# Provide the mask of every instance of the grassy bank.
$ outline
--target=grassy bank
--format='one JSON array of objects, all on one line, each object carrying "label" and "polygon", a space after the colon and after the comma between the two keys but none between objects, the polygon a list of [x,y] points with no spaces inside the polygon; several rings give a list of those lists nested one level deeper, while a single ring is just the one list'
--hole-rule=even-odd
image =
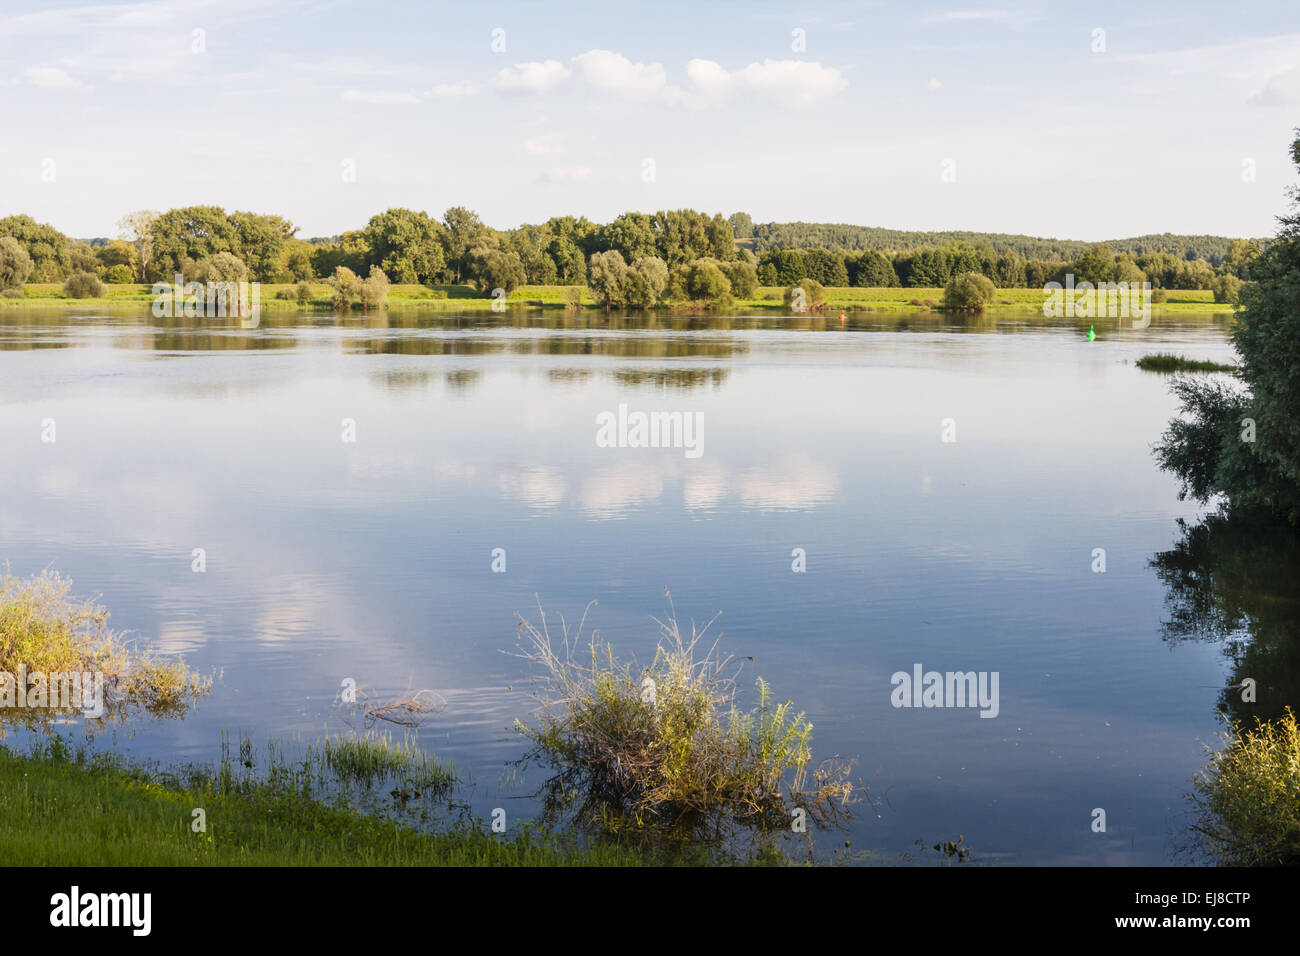
[{"label": "grassy bank", "polygon": [[1170,353],[1157,353],[1144,356],[1137,360],[1135,364],[1141,370],[1162,373],[1189,372],[1220,372],[1229,373],[1237,371],[1237,366],[1205,360],[1196,360]]},{"label": "grassy bank", "polygon": [[[108,285],[103,297],[76,299],[64,296],[61,284],[28,284],[23,298],[0,297],[0,308],[105,309],[148,309],[154,298],[149,285]],[[827,287],[825,313],[888,311],[926,311],[936,309],[943,296],[942,288],[879,288]],[[391,285],[388,296],[388,310],[491,311],[493,300],[469,286]],[[312,284],[311,297],[305,305],[298,303],[294,284],[262,284],[260,306],[263,311],[332,311],[330,286],[320,282]],[[1151,305],[1153,315],[1199,312],[1231,314],[1233,306],[1215,303],[1209,290],[1171,291],[1167,302]],[[1042,289],[999,289],[988,313],[1027,316],[1041,313],[1044,299]],[[572,286],[521,286],[506,298],[511,307],[565,309],[565,293]],[[759,287],[752,298],[737,299],[733,311],[785,311],[782,287]],[[583,289],[583,308],[597,308],[588,291]]]},{"label": "grassy bank", "polygon": [[[172,775],[150,773],[105,759],[74,753],[58,741],[26,755],[0,746],[0,841],[7,865],[204,866],[312,865],[457,866],[504,865],[514,866],[639,865],[643,859],[631,851],[609,846],[582,848],[538,837],[533,831],[513,826],[514,836],[497,835],[465,825],[450,833],[427,833],[338,805],[328,805],[281,781],[231,783],[220,776],[190,772],[182,782]],[[192,831],[193,810],[204,810],[206,832]]]}]

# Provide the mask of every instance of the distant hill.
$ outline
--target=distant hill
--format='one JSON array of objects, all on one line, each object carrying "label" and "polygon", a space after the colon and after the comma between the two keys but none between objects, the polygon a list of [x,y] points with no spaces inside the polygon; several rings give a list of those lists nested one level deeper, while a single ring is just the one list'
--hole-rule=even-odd
[{"label": "distant hill", "polygon": [[[894,252],[958,242],[990,246],[997,252],[1016,252],[1027,259],[1072,260],[1094,243],[1078,240],[1059,239],[1010,234],[958,231],[930,232],[901,230],[844,224],[791,222],[754,224],[752,241],[738,240],[756,253],[779,247],[803,249],[820,248],[860,251],[871,250]],[[1234,237],[1164,233],[1105,241],[1114,253],[1129,252],[1136,256],[1146,253],[1162,252],[1186,259],[1202,258],[1216,265],[1221,262]],[[1256,240],[1263,245],[1268,240]]]}]

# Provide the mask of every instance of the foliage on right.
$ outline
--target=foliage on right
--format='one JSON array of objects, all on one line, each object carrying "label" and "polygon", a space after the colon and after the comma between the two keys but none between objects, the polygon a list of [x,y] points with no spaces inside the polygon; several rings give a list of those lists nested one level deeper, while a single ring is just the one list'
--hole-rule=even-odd
[{"label": "foliage on right", "polygon": [[[1292,189],[1292,213],[1279,218],[1281,228],[1277,236],[1250,265],[1250,281],[1240,288],[1241,307],[1231,337],[1241,360],[1236,382],[1175,379],[1172,389],[1181,400],[1183,417],[1172,421],[1155,450],[1159,465],[1181,479],[1180,497],[1192,497],[1203,502],[1220,495],[1227,511],[1234,514],[1264,514],[1295,524],[1300,522],[1300,190]],[[1293,161],[1300,170],[1300,138],[1298,134],[1291,147]]]}]

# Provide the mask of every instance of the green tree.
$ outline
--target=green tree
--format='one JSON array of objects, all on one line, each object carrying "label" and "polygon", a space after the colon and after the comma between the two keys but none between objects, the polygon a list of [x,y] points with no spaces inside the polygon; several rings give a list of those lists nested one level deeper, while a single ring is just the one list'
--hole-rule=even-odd
[{"label": "green tree", "polygon": [[120,219],[116,224],[123,238],[130,242],[136,250],[136,274],[142,282],[147,281],[153,253],[153,243],[152,224],[159,214],[154,210],[140,210],[128,214]]},{"label": "green tree", "polygon": [[882,251],[870,250],[853,259],[850,274],[850,281],[853,286],[873,288],[881,288],[896,287],[900,284],[898,276],[890,259]]},{"label": "green tree", "polygon": [[125,281],[132,282],[137,272],[138,254],[135,247],[130,243],[120,240],[116,240],[95,248],[94,253],[100,268],[106,271],[116,266],[123,266],[127,268],[132,278]]},{"label": "green tree", "polygon": [[468,254],[482,236],[490,231],[483,223],[478,215],[467,208],[458,206],[447,209],[443,218],[444,233],[443,237],[446,247],[446,261],[453,274],[453,281],[458,284],[462,282],[468,262]]},{"label": "green tree", "polygon": [[1260,256],[1260,248],[1257,242],[1244,239],[1233,239],[1223,260],[1224,269],[1240,279],[1248,279],[1250,266]]},{"label": "green tree", "polygon": [[758,287],[758,278],[756,268],[746,259],[740,259],[721,263],[722,270],[729,280],[731,287],[731,294],[737,298],[748,299],[753,297]]},{"label": "green tree", "polygon": [[562,285],[585,285],[587,280],[585,259],[579,246],[567,236],[557,235],[550,241],[547,251],[555,266],[557,279]]},{"label": "green tree", "polygon": [[103,284],[95,274],[90,272],[77,272],[67,278],[63,285],[63,292],[66,297],[73,298],[103,297],[105,290]]},{"label": "green tree", "polygon": [[958,311],[981,312],[993,299],[996,291],[992,281],[981,273],[973,272],[965,272],[953,277],[945,287],[943,300],[945,308]]},{"label": "green tree", "polygon": [[498,237],[492,236],[487,239],[481,239],[467,256],[467,277],[480,291],[489,292],[499,288],[508,294],[526,282],[525,266],[518,254],[509,248],[503,248]]},{"label": "green tree", "polygon": [[1115,281],[1115,256],[1106,244],[1095,244],[1073,261],[1072,268],[1076,283],[1086,281],[1095,284]]},{"label": "green tree", "polygon": [[363,309],[382,308],[386,305],[390,282],[384,272],[377,266],[372,265],[368,277],[360,283],[359,298]]},{"label": "green tree", "polygon": [[26,251],[33,264],[32,272],[29,278],[30,282],[53,282],[66,278],[72,271],[68,237],[50,225],[37,222],[28,215],[14,215],[0,219],[0,237],[8,236],[16,240]]},{"label": "green tree", "polygon": [[286,244],[298,229],[280,216],[259,214],[250,212],[236,212],[229,215],[232,232],[230,252],[234,253],[247,265],[249,274],[253,280],[265,282],[275,281],[280,271],[282,254]]},{"label": "green tree", "polygon": [[1235,274],[1225,273],[1214,280],[1212,286],[1215,303],[1238,304],[1243,283]]},{"label": "green tree", "polygon": [[754,223],[752,218],[748,213],[742,212],[735,212],[728,220],[732,228],[735,238],[740,239],[745,239],[753,237],[754,233]]},{"label": "green tree", "polygon": [[[425,213],[403,208],[393,208],[372,217],[363,231],[360,243],[354,243],[355,253],[362,261],[346,261],[339,263],[357,269],[377,265],[392,281],[408,284],[435,284],[445,277],[447,265],[444,246],[448,239],[445,228]],[[460,223],[459,210],[448,210],[454,220]],[[461,281],[457,272],[456,281]]]},{"label": "green tree", "polygon": [[336,312],[348,312],[352,307],[354,302],[360,300],[363,290],[363,281],[350,269],[340,265],[328,281],[333,290],[332,305]]},{"label": "green tree", "polygon": [[718,260],[705,257],[692,262],[687,269],[685,279],[685,292],[691,300],[706,302],[715,305],[723,305],[731,299],[731,282],[723,271]]},{"label": "green tree", "polygon": [[784,305],[788,311],[799,312],[821,311],[826,305],[825,288],[815,279],[805,277],[786,289],[783,298]]},{"label": "green tree", "polygon": [[762,282],[767,285],[795,286],[807,273],[807,264],[803,253],[797,249],[777,248],[766,251],[760,255],[759,275]]},{"label": "green tree", "polygon": [[222,208],[214,206],[192,206],[169,210],[157,216],[150,225],[152,240],[152,258],[147,276],[151,278],[169,279],[174,273],[181,272],[186,258],[198,261],[210,258],[218,252],[231,252],[236,246],[238,238],[235,228]]},{"label": "green tree", "polygon": [[654,255],[656,251],[656,239],[652,217],[645,213],[629,212],[620,215],[601,230],[602,240],[606,249],[617,250],[627,262]]},{"label": "green tree", "polygon": [[803,253],[805,276],[816,280],[824,286],[841,287],[850,285],[843,255],[839,252],[826,249],[810,249]]},{"label": "green tree", "polygon": [[[1237,313],[1231,337],[1240,358],[1239,385],[1215,379],[1201,380],[1190,377],[1174,379],[1173,391],[1182,402],[1182,417],[1171,422],[1156,450],[1157,462],[1181,479],[1180,497],[1191,496],[1203,502],[1220,495],[1229,513],[1264,513],[1294,524],[1300,521],[1300,207],[1294,206],[1282,219],[1278,235],[1249,267],[1252,281],[1241,288],[1242,309]],[[1300,137],[1292,143],[1292,159],[1300,170]]]},{"label": "green tree", "polygon": [[595,301],[606,308],[624,303],[626,299],[628,276],[628,267],[621,253],[616,250],[594,253],[590,259],[588,267],[588,287]]},{"label": "green tree", "polygon": [[661,258],[651,256],[636,259],[629,268],[626,283],[626,299],[628,304],[643,308],[651,308],[661,300],[669,284],[669,270]]},{"label": "green tree", "polygon": [[0,290],[20,289],[34,270],[33,260],[18,240],[11,236],[2,236],[0,240]]}]

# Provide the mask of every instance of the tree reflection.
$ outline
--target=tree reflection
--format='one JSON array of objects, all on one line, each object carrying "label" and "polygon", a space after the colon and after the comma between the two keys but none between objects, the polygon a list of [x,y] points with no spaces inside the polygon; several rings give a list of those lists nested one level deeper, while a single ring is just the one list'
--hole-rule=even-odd
[{"label": "tree reflection", "polygon": [[[1214,515],[1192,526],[1180,520],[1181,537],[1172,550],[1155,554],[1150,563],[1167,589],[1166,604],[1170,617],[1162,624],[1165,641],[1206,640],[1219,641],[1232,665],[1231,685],[1220,693],[1219,707],[1233,720],[1257,718],[1270,720],[1282,715],[1286,707],[1300,705],[1300,536],[1293,528],[1244,522]],[[1256,682],[1256,703],[1243,702],[1241,690],[1232,688],[1249,678]]]}]

